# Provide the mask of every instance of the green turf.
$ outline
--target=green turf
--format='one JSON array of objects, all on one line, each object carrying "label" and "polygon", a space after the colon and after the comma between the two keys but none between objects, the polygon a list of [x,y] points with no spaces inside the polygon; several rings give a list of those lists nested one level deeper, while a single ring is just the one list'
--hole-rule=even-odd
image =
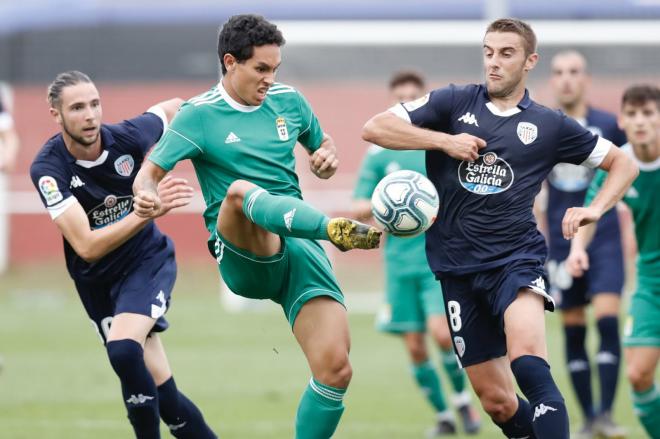
[{"label": "green turf", "polygon": [[[0,438],[67,438],[129,438],[131,433],[120,397],[118,382],[107,361],[105,353],[82,308],[61,264],[15,270],[0,279],[0,354],[3,364],[0,374]],[[224,439],[292,438],[293,418],[299,397],[309,378],[307,366],[283,316],[277,308],[263,312],[234,314],[225,312],[218,301],[216,272],[211,264],[181,268],[172,308],[168,315],[172,327],[163,337],[179,387],[199,405],[212,426]],[[346,402],[347,409],[335,437],[339,439],[422,438],[434,417],[411,380],[402,345],[397,339],[375,333],[372,315],[351,313],[353,379]],[[549,315],[548,333],[554,374],[567,398],[572,419],[576,425],[579,417],[561,361],[561,336],[555,316]],[[632,438],[644,438],[641,428],[632,414],[626,382],[622,379],[614,417],[629,428]],[[345,268],[340,277],[347,292],[361,290],[361,285]],[[490,422],[486,421],[482,438],[502,437]]]}]

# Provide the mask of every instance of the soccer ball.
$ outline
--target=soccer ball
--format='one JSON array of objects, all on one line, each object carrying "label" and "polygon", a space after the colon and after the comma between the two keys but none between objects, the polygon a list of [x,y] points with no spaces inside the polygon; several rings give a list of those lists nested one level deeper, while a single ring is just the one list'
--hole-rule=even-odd
[{"label": "soccer ball", "polygon": [[439,196],[433,184],[423,175],[417,172],[409,170],[401,170],[389,174],[380,181],[373,192],[371,200],[373,216],[383,229],[393,235],[403,237],[411,237],[419,235],[427,230],[435,221],[439,206]]}]

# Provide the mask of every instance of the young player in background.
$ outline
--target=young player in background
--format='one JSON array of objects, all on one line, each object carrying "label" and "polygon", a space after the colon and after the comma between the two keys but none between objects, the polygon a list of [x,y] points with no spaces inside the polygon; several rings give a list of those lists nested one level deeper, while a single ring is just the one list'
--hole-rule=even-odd
[{"label": "young player in background", "polygon": [[218,53],[223,76],[217,85],[183,105],[176,118],[141,170],[135,182],[136,211],[147,218],[157,213],[160,205],[156,185],[180,160],[192,159],[207,206],[204,216],[209,234],[209,248],[219,267],[223,280],[234,293],[251,298],[270,299],[280,304],[308,361],[312,375],[298,407],[294,436],[299,439],[322,439],[332,437],[344,409],[343,398],[352,375],[349,359],[350,338],[343,297],[326,254],[317,240],[329,240],[341,250],[377,247],[381,235],[377,229],[343,218],[329,218],[303,201],[295,169],[294,147],[299,141],[310,154],[310,169],[319,178],[328,179],[336,172],[338,164],[334,142],[322,129],[307,100],[294,87],[274,82],[281,60],[280,48],[285,40],[275,25],[257,15],[236,15],[227,20],[219,34]]},{"label": "young player in background", "polygon": [[[585,420],[579,435],[586,438],[598,433],[606,438],[623,437],[626,432],[614,423],[611,416],[617,386],[621,352],[619,338],[620,295],[624,284],[624,264],[619,223],[616,209],[609,210],[598,222],[597,233],[589,248],[590,268],[581,278],[574,278],[566,272],[565,261],[570,249],[570,243],[562,237],[561,221],[566,209],[583,204],[586,193],[594,174],[593,169],[568,163],[560,163],[555,166],[547,178],[547,204],[541,223],[546,223],[549,252],[547,267],[550,280],[551,293],[561,311],[564,335],[566,361],[572,384]],[[590,131],[611,141],[618,146],[625,144],[625,135],[618,127],[615,115],[590,107],[586,94],[589,78],[586,60],[578,51],[562,51],[554,56],[551,63],[551,86],[560,109]],[[587,329],[586,306],[592,303],[601,342],[595,358],[598,368],[600,404],[594,408],[591,383],[591,368],[585,345]]]},{"label": "young player in background", "polygon": [[[453,413],[447,406],[438,375],[426,349],[425,334],[427,331],[441,352],[441,361],[455,393],[452,401],[459,412],[465,433],[476,434],[481,424],[470,406],[470,394],[465,388],[465,376],[458,363],[453,349],[444,307],[441,288],[429,268],[424,248],[424,234],[411,238],[388,236],[384,247],[386,280],[386,307],[378,314],[377,325],[379,330],[401,335],[411,360],[413,376],[437,414],[437,424],[433,431],[434,436],[456,433],[456,427]],[[371,145],[363,161],[354,193],[353,213],[357,219],[366,221],[372,218],[370,198],[378,182],[389,173],[404,169],[426,174],[424,151],[394,151]],[[425,86],[423,77],[414,71],[402,71],[394,74],[388,86],[393,103],[412,101],[424,95]]]},{"label": "young player in background", "polygon": [[[426,233],[427,255],[431,268],[441,282],[455,349],[485,410],[508,438],[564,439],[569,437],[568,413],[562,396],[551,375],[547,357],[544,310],[554,310],[554,301],[546,290],[545,260],[547,251],[544,238],[537,229],[532,210],[533,203],[542,183],[555,164],[565,162],[603,168],[611,172],[603,188],[590,208],[569,208],[563,220],[564,238],[571,238],[581,225],[595,221],[619,199],[637,173],[635,163],[607,140],[594,135],[569,117],[532,102],[525,87],[527,76],[537,63],[536,38],[530,25],[515,19],[498,19],[488,26],[482,45],[486,85],[449,86],[435,91],[413,102],[399,105],[372,118],[364,127],[363,139],[391,149],[425,149],[427,173],[441,197],[438,219]],[[511,372],[528,401],[517,397]]]},{"label": "young player in background", "polygon": [[[61,132],[48,140],[32,163],[30,174],[44,204],[63,236],[67,268],[85,308],[107,350],[110,363],[120,380],[124,402],[137,439],[160,438],[160,418],[167,424],[173,436],[186,439],[215,438],[198,408],[177,389],[158,333],[168,328],[165,317],[176,276],[176,267],[173,244],[150,219],[138,217],[132,210],[132,183],[147,151],[161,136],[182,102],[178,98],[159,103],[140,116],[112,125],[102,124],[102,109],[98,91],[88,76],[78,71],[70,71],[58,75],[48,88],[48,100],[52,117],[61,127]],[[158,188],[163,203],[153,217],[164,215],[171,209],[188,204],[192,191],[185,181],[168,177]]]},{"label": "young player in background", "polygon": [[[660,393],[655,383],[655,374],[660,353],[660,88],[649,85],[628,87],[623,96],[620,120],[620,125],[625,131],[629,143],[622,148],[638,165],[640,173],[623,197],[623,201],[632,211],[639,254],[637,262],[637,289],[632,297],[624,329],[623,345],[627,368],[627,376],[633,388],[632,397],[635,411],[649,436],[654,439],[660,438]],[[592,265],[591,253],[586,250],[597,231],[594,223],[581,229],[573,241],[566,266],[574,277],[582,277]],[[594,198],[603,185],[605,174],[599,171],[594,178],[585,201],[585,205],[594,204]]]}]

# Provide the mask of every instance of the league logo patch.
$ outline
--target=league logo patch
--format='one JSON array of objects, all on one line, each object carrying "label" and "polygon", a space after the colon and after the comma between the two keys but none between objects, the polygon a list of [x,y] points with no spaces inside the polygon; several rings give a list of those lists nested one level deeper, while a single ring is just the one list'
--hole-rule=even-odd
[{"label": "league logo patch", "polygon": [[114,164],[116,172],[120,175],[126,177],[130,176],[134,168],[134,158],[130,155],[126,154],[121,156],[115,160]]},{"label": "league logo patch", "polygon": [[466,348],[465,342],[463,338],[459,336],[455,336],[454,338],[454,342],[456,350],[456,351],[461,359],[462,358],[465,352]]},{"label": "league logo patch", "polygon": [[514,178],[513,170],[507,162],[500,158],[492,151],[480,156],[476,161],[472,162],[462,161],[458,168],[458,177],[461,184],[464,188],[473,193],[480,195],[489,195],[503,192],[510,188],[513,182]]},{"label": "league logo patch", "polygon": [[527,122],[520,122],[517,127],[517,134],[519,138],[524,145],[528,145],[535,141],[537,137],[538,131],[537,126],[531,123]]},{"label": "league logo patch", "polygon": [[42,176],[38,182],[38,187],[46,202],[47,206],[50,206],[59,202],[63,199],[63,196],[59,189],[56,181],[53,177],[49,176]]},{"label": "league logo patch", "polygon": [[279,138],[281,141],[285,141],[289,140],[289,136],[287,127],[285,119],[282,117],[278,117],[276,120],[276,125]]},{"label": "league logo patch", "polygon": [[409,112],[411,112],[423,106],[429,101],[430,95],[431,94],[427,94],[415,100],[408,102],[402,104],[405,109]]}]

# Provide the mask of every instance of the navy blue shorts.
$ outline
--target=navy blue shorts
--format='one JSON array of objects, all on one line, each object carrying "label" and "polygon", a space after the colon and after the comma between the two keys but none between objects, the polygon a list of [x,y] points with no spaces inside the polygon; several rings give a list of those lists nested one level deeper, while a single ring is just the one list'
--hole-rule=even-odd
[{"label": "navy blue shorts", "polygon": [[581,278],[573,278],[567,272],[563,261],[549,260],[547,264],[551,287],[550,291],[558,306],[561,310],[584,306],[590,303],[593,296],[600,293],[612,293],[621,294],[624,283],[624,266],[622,250],[620,245],[612,245],[604,249],[602,245],[597,251],[589,251],[590,268]]},{"label": "navy blue shorts", "polygon": [[546,291],[547,276],[543,265],[535,260],[522,259],[513,261],[503,266],[477,273],[459,276],[441,276],[440,280],[442,285],[446,309],[446,314],[454,344],[455,351],[463,367],[474,365],[505,355],[507,351],[506,338],[504,330],[504,314],[509,305],[515,300],[520,288],[529,288],[546,299],[546,310],[554,311],[554,301]]},{"label": "navy blue shorts", "polygon": [[132,313],[144,315],[156,319],[152,332],[161,332],[167,329],[169,324],[163,316],[168,309],[171,294],[176,278],[176,265],[173,246],[170,242],[166,251],[159,252],[144,259],[136,266],[124,273],[117,276],[117,281],[110,283],[94,283],[74,281],[80,298],[87,313],[104,344],[106,343],[112,319],[116,315],[122,313]]}]

